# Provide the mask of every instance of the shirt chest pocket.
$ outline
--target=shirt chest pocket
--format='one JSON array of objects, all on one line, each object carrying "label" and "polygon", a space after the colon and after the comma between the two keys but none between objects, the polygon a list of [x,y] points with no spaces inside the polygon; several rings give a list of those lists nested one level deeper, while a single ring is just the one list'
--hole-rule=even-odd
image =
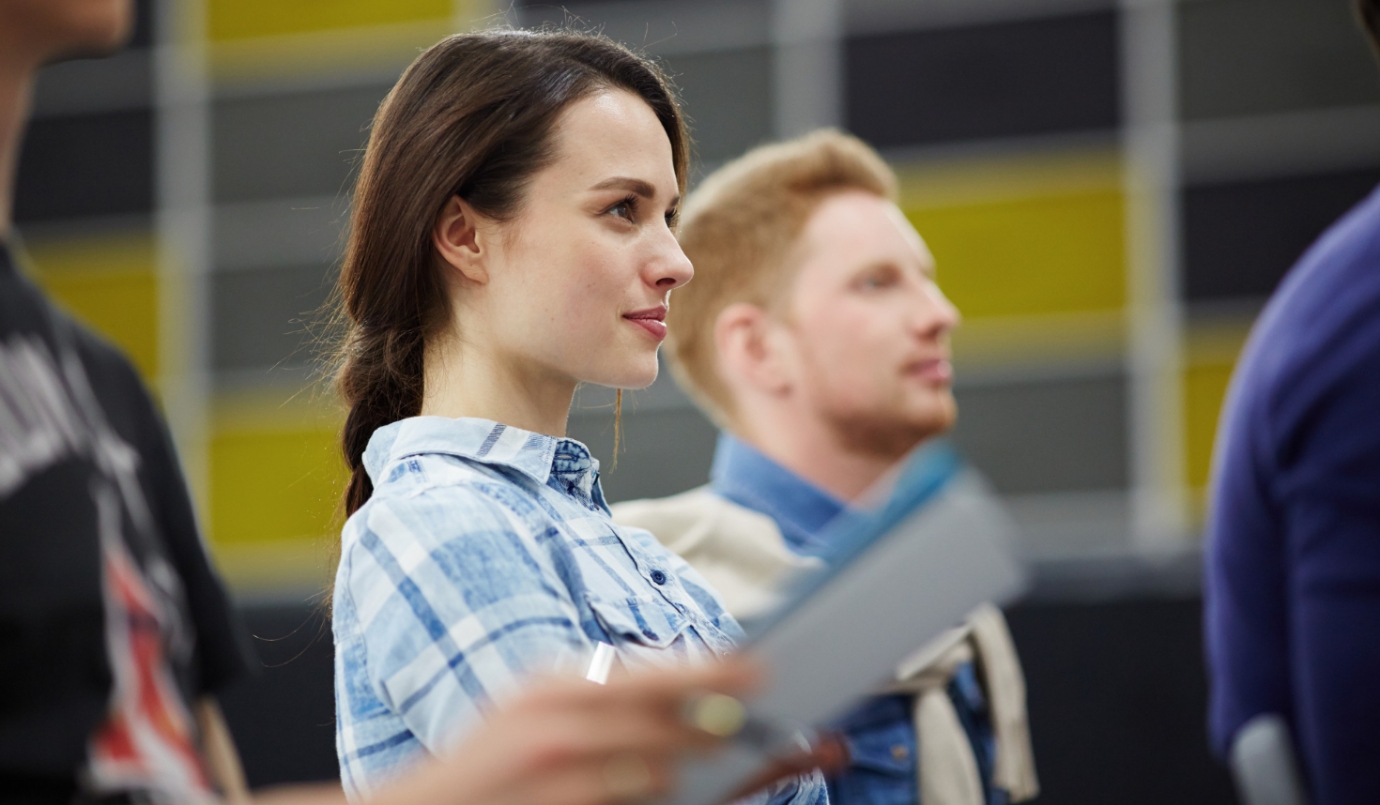
[{"label": "shirt chest pocket", "polygon": [[689,622],[687,618],[666,602],[647,596],[631,596],[610,600],[587,594],[587,601],[596,620],[612,644],[636,656],[644,651],[660,652],[671,647],[687,629]]}]

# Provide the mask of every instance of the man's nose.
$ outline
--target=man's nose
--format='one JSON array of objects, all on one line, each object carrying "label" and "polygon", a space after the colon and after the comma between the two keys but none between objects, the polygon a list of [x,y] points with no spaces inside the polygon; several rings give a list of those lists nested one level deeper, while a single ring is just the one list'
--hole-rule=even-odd
[{"label": "man's nose", "polygon": [[917,306],[915,318],[915,328],[923,337],[939,337],[954,329],[961,321],[961,315],[957,308],[943,293],[934,281],[927,281],[922,291],[922,302]]}]

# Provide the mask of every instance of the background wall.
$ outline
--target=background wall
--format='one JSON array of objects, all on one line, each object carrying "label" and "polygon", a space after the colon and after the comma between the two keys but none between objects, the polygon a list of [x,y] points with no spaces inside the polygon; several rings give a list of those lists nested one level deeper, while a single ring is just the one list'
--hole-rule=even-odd
[{"label": "background wall", "polygon": [[[450,31],[503,22],[592,26],[662,59],[682,91],[697,143],[697,177],[757,143],[832,124],[874,143],[902,176],[904,208],[934,250],[942,285],[966,316],[955,338],[960,449],[993,480],[1025,527],[1024,549],[1037,568],[1039,617],[1015,618],[1023,652],[1038,658],[1063,623],[1088,656],[1113,657],[1146,621],[1118,620],[1122,600],[1159,602],[1176,650],[1196,652],[1196,605],[1198,541],[1216,417],[1237,352],[1264,299],[1311,239],[1380,180],[1380,77],[1343,0],[627,0],[493,5],[483,0],[167,0],[141,3],[134,45],[114,58],[56,65],[43,73],[20,169],[16,215],[36,276],[75,312],[130,351],[171,419],[211,546],[240,597],[266,613],[266,635],[304,614],[329,577],[343,472],[334,447],[341,411],[318,384],[319,325],[341,245],[352,170],[378,102],[416,52]],[[652,388],[629,396],[617,466],[613,466],[611,393],[582,390],[570,429],[605,461],[604,485],[611,501],[676,492],[705,482],[715,433],[666,373]],[[1068,712],[1108,678],[1064,688],[1043,708]],[[1159,693],[1191,713],[1201,713],[1201,689],[1176,683]],[[1106,633],[1086,631],[1088,606],[1106,614]],[[1174,733],[1203,761],[1201,730]],[[1076,788],[1051,789],[1046,801],[1077,801]]]}]

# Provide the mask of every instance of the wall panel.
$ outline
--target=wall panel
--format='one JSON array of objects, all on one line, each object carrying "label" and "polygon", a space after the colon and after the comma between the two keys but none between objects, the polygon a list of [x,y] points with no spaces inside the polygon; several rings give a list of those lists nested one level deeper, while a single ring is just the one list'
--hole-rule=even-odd
[{"label": "wall panel", "polygon": [[845,47],[846,116],[848,128],[879,147],[888,148],[982,138],[1008,137],[1115,128],[1119,122],[1118,95],[1119,66],[1115,15],[1103,12],[1021,20],[966,27],[932,29],[850,38]]}]

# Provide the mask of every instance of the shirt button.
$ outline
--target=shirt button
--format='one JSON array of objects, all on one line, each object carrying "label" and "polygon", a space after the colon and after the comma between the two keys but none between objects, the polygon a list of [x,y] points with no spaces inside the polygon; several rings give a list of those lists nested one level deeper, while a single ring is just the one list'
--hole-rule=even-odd
[{"label": "shirt button", "polygon": [[908,747],[902,744],[896,744],[891,747],[891,753],[896,760],[904,760],[908,758],[910,753]]},{"label": "shirt button", "polygon": [[664,585],[667,579],[666,574],[660,570],[654,570],[651,574],[651,578],[654,583],[658,585]]}]

